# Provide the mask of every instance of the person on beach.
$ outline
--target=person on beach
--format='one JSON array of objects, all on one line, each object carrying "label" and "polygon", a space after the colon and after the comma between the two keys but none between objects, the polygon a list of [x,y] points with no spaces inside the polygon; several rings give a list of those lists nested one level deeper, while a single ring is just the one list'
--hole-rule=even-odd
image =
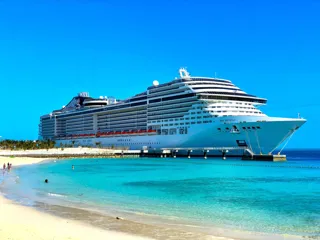
[{"label": "person on beach", "polygon": [[3,166],[3,170],[7,169],[6,168],[6,164],[4,162]]}]

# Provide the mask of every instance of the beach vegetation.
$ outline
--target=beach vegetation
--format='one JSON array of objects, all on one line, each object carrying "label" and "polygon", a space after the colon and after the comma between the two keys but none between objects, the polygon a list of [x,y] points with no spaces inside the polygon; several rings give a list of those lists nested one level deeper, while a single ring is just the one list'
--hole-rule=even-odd
[{"label": "beach vegetation", "polygon": [[27,150],[42,149],[46,149],[48,150],[55,147],[55,141],[49,140],[34,140],[36,141],[30,140],[14,140],[6,139],[2,141],[0,141],[0,149],[7,150]]}]

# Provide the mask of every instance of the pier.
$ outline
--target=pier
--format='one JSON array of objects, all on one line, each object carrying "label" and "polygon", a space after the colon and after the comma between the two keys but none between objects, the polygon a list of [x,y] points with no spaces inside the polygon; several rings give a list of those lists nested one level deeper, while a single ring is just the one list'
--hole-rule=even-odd
[{"label": "pier", "polygon": [[[256,154],[251,151],[248,147],[240,146],[238,147],[220,147],[198,148],[165,148],[157,149],[141,150],[140,157],[174,157],[172,158],[181,157],[185,157],[189,158],[195,157],[197,158],[202,157],[206,159],[210,157],[213,158],[222,158],[224,161],[228,158],[232,158],[239,157],[243,160],[252,161],[286,161],[286,155],[260,154]],[[130,151],[129,149],[127,155]]]},{"label": "pier", "polygon": [[239,146],[237,147],[219,147],[197,148],[175,148],[145,149],[138,150],[118,149],[81,148],[71,148],[63,150],[61,149],[52,149],[52,151],[11,151],[2,155],[0,151],[0,156],[24,157],[41,158],[111,158],[115,157],[119,158],[146,157],[173,158],[181,157],[192,158],[202,158],[206,159],[211,158],[221,158],[224,160],[231,158],[240,158],[247,161],[286,161],[286,155],[258,154],[253,153],[247,146]]}]

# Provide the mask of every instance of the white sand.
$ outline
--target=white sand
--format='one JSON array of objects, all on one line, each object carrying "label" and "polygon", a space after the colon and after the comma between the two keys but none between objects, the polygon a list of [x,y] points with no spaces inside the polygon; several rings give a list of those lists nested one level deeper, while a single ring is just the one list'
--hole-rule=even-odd
[{"label": "white sand", "polygon": [[141,237],[128,235],[128,234],[109,231],[98,229],[80,222],[65,219],[46,214],[46,213],[39,212],[34,209],[18,205],[17,205],[1,196],[0,197],[0,239],[3,240],[50,240],[71,239],[69,240],[78,239],[89,239],[98,240],[103,239],[132,240],[139,240],[148,239]]},{"label": "white sand", "polygon": [[[76,221],[73,221],[57,217],[44,213],[38,211],[32,208],[18,205],[0,195],[0,239],[3,240],[50,240],[67,239],[71,240],[75,239],[80,240],[88,239],[97,240],[101,239],[130,240],[148,239],[141,237],[127,234],[104,230]],[[14,166],[38,163],[47,159],[43,158],[13,157],[15,158],[5,157],[0,157],[1,169],[4,162],[5,163],[10,162],[14,168]]]},{"label": "white sand", "polygon": [[63,150],[60,148],[55,148],[47,150],[46,149],[28,150],[11,150],[13,151],[7,150],[0,150],[0,155],[3,156],[9,156],[13,155],[17,156],[30,155],[30,154],[35,155],[57,155],[62,154],[60,155],[67,154],[106,154],[115,152],[116,150],[109,149],[95,148],[88,148],[79,147],[75,148],[64,148]]},{"label": "white sand", "polygon": [[[2,169],[3,164],[5,163],[7,165],[8,162],[12,164],[12,167],[17,166],[29,164],[35,164],[45,160],[51,159],[49,158],[39,158],[21,157],[13,157],[15,158],[0,156],[0,168]],[[56,159],[59,160],[61,159]]]}]

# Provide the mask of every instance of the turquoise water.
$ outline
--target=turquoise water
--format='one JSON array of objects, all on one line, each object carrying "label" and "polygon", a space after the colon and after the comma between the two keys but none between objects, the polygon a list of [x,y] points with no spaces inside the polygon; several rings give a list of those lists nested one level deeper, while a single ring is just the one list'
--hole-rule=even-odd
[{"label": "turquoise water", "polygon": [[[16,200],[24,204],[31,205],[36,201],[86,208],[93,208],[101,212],[110,213],[114,211],[121,212],[134,216],[151,216],[162,221],[166,219],[177,222],[197,224],[203,226],[210,226],[271,233],[291,234],[305,236],[320,236],[320,151],[303,152],[299,151],[288,152],[288,162],[248,162],[235,159],[222,160],[218,159],[203,159],[165,158],[99,159],[52,161],[46,163],[15,168],[5,178],[1,187],[8,197]],[[46,178],[50,181],[47,185],[43,182]],[[73,171],[71,165],[76,166]]]}]

